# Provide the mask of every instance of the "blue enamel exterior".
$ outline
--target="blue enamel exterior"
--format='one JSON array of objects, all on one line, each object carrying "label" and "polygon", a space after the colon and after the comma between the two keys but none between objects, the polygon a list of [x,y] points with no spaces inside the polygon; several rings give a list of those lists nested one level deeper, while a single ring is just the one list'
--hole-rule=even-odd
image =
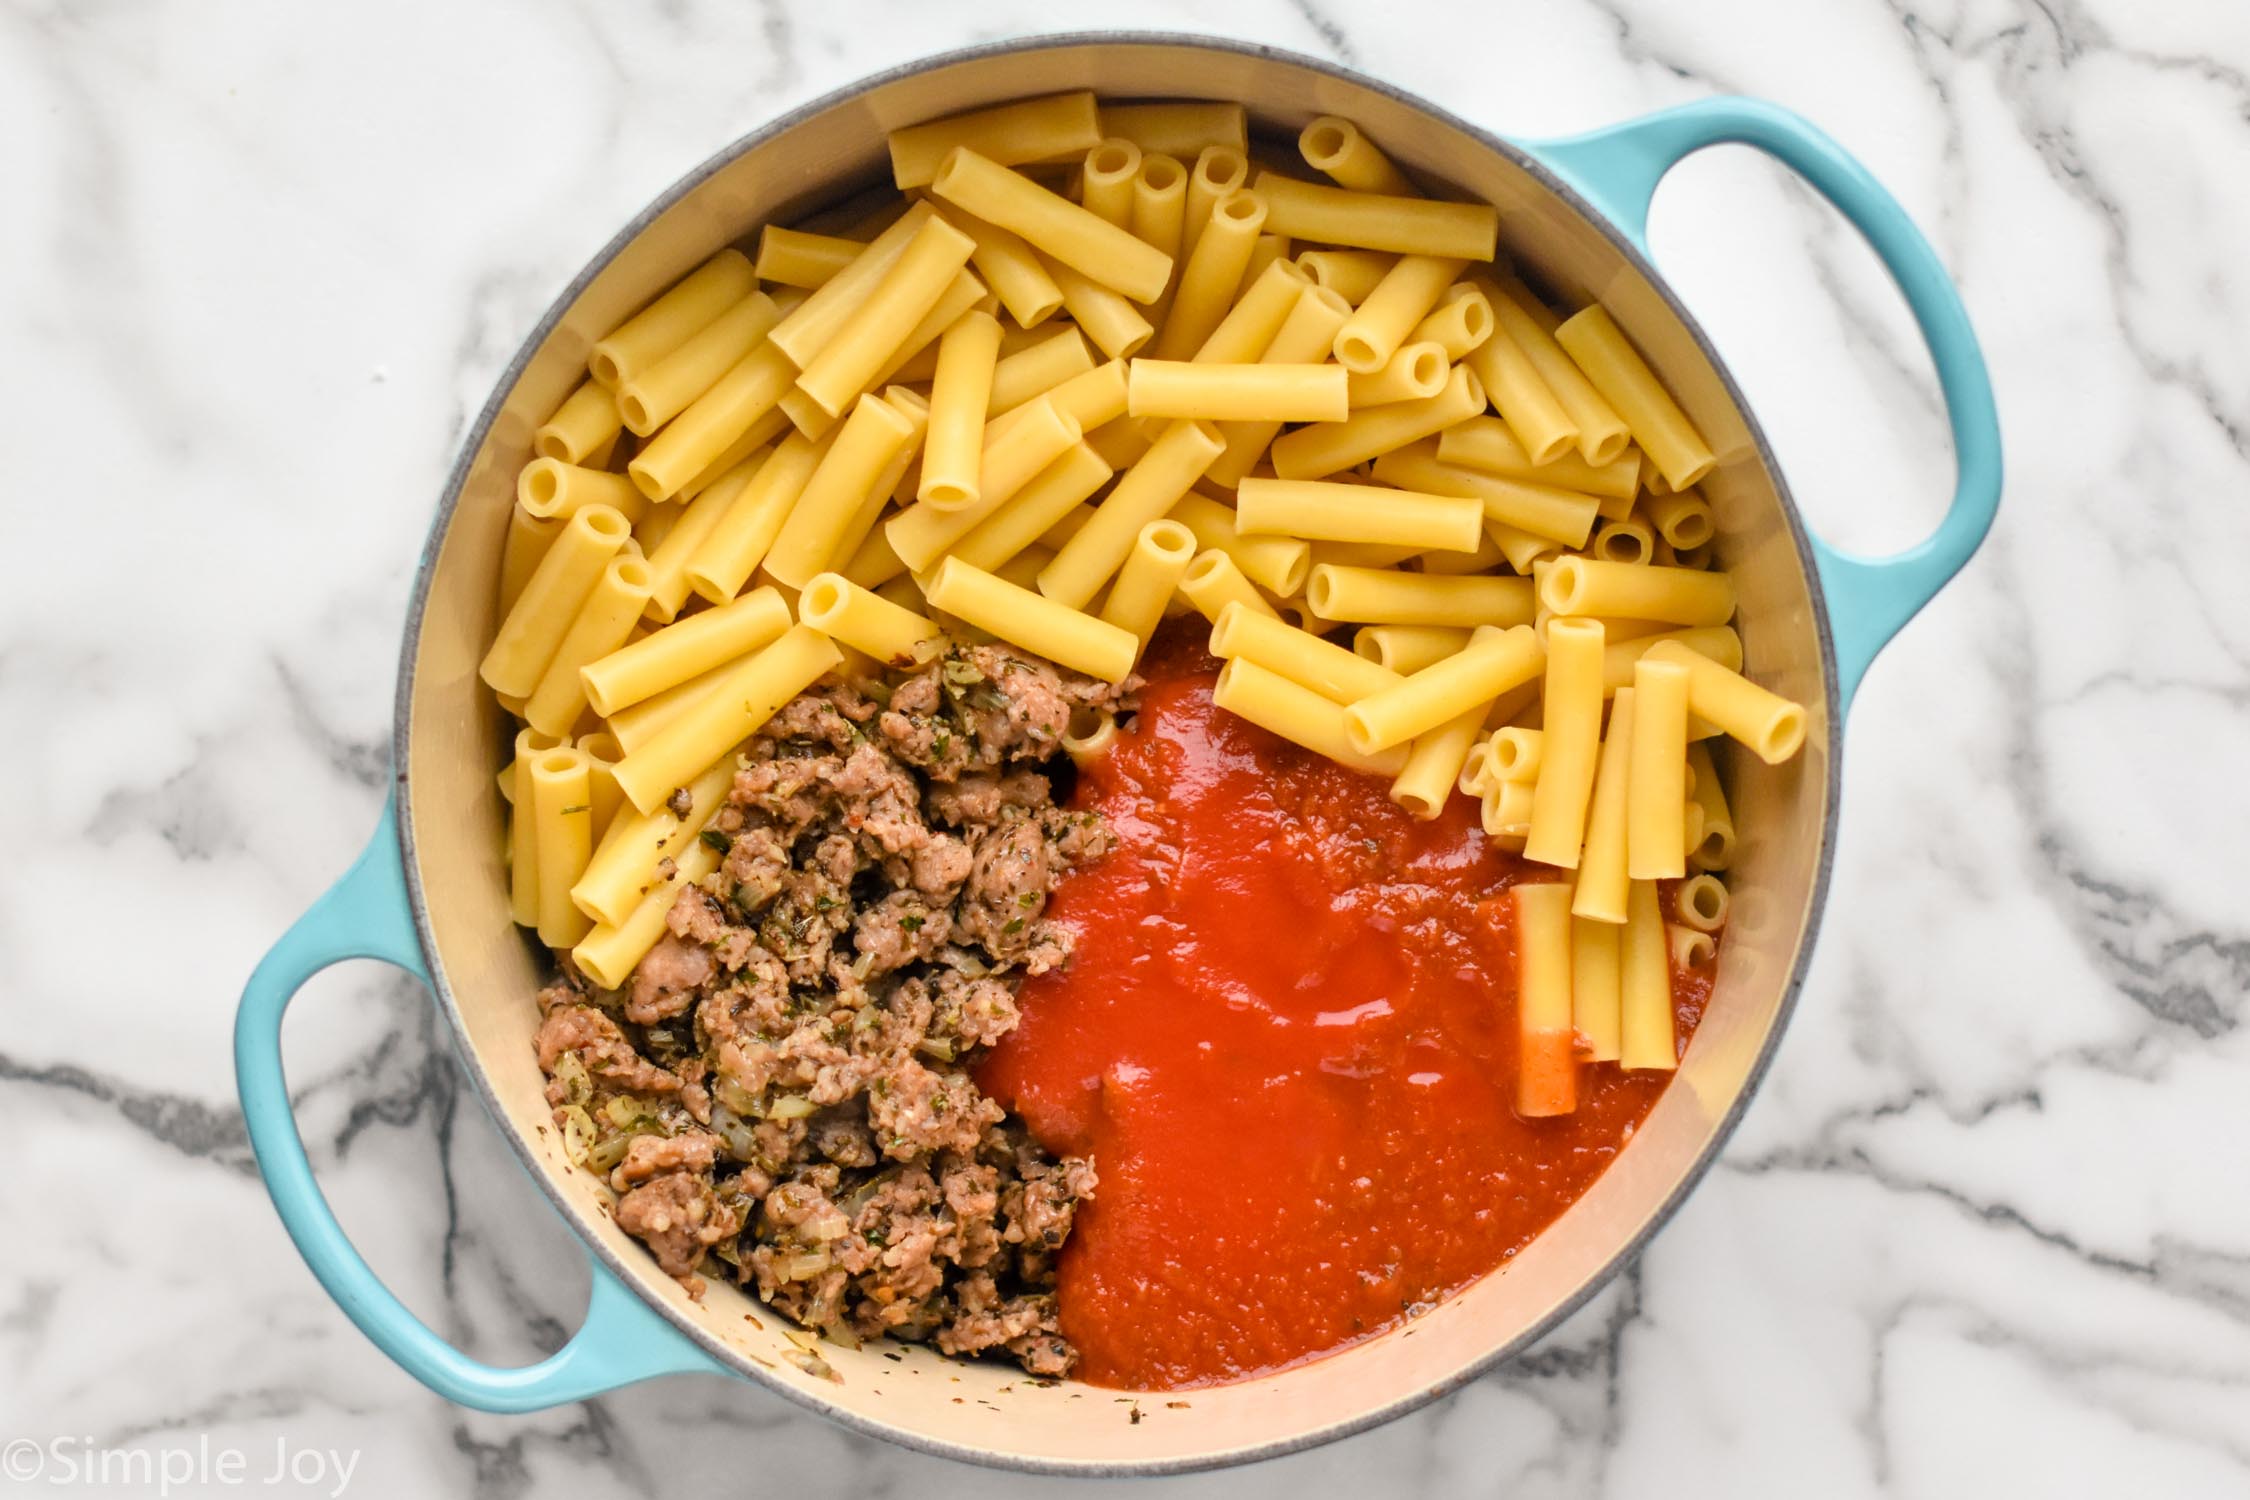
[{"label": "blue enamel exterior", "polygon": [[379,958],[425,981],[429,977],[411,913],[393,807],[389,805],[360,859],[271,949],[247,983],[237,1018],[235,1048],[238,1083],[248,1135],[276,1210],[308,1265],[339,1306],[374,1343],[429,1388],[452,1401],[488,1411],[527,1412],[571,1402],[660,1374],[726,1371],[596,1262],[588,1307],[578,1332],[550,1358],[517,1369],[487,1365],[462,1354],[415,1317],[385,1286],[353,1247],[320,1192],[294,1121],[280,1054],[280,1028],[287,1005],[310,976],[347,958]]},{"label": "blue enamel exterior", "polygon": [[1862,233],[1898,285],[1927,343],[1945,398],[1957,460],[1956,492],[1946,516],[1932,535],[1909,550],[1884,558],[1857,557],[1812,539],[1835,645],[1838,701],[1847,710],[1866,670],[1878,652],[1970,558],[1992,526],[2002,483],[2002,447],[1990,377],[1964,307],[1935,252],[1894,198],[1856,161],[1819,130],[1791,112],[1758,100],[1717,97],[1566,139],[1516,143],[1542,160],[1645,250],[1647,211],[1656,186],[1673,166],[1696,151],[1718,144],[1745,144],[1763,151],[1798,172]]},{"label": "blue enamel exterior", "polygon": [[[591,1257],[592,1287],[582,1327],[555,1355],[529,1366],[503,1369],[471,1359],[436,1335],[391,1294],[350,1243],[319,1190],[293,1118],[280,1055],[280,1025],[289,1001],[310,976],[343,958],[377,958],[429,981],[411,910],[394,806],[388,805],[361,859],[274,945],[246,985],[236,1024],[236,1067],[248,1135],[276,1209],[311,1270],[353,1322],[402,1367],[442,1397],[489,1412],[527,1412],[575,1401],[661,1374],[730,1373]],[[1946,396],[1960,463],[1953,509],[1930,540],[1895,557],[1863,560],[1814,544],[1836,644],[1839,702],[1846,705],[1875,652],[1965,563],[1992,523],[2000,482],[2000,443],[1988,376],[1965,314],[1934,253],[1890,196],[1824,135],[1790,113],[1753,101],[1721,98],[1569,139],[1519,144],[1547,164],[1644,249],[1648,202],[1664,172],[1694,150],[1728,141],[1758,146],[1802,173],[1862,231],[1898,281],[1929,343]]]}]

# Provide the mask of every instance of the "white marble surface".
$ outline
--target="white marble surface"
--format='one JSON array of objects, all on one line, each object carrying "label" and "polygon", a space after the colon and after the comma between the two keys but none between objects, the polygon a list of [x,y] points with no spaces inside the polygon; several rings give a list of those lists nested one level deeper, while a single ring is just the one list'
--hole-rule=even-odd
[{"label": "white marble surface", "polygon": [[[226,1044],[236,990],[256,958],[364,840],[381,794],[396,635],[430,506],[467,418],[538,311],[617,223],[715,145],[816,93],[928,51],[1029,30],[1112,24],[1226,30],[1360,66],[1505,132],[1555,134],[1722,89],[1766,95],[1808,113],[1858,153],[1932,232],[1984,336],[2009,436],[2010,497],[1986,552],[1875,668],[1858,703],[1834,903],[1795,1032],[1726,1158],[1640,1265],[1531,1355],[1416,1416],[1329,1450],[1166,1490],[1207,1495],[2238,1495],[2250,1491],[2250,1015],[2250,797],[2250,359],[2245,353],[2250,12],[2227,0],[1705,0],[1567,0],[1483,6],[1294,0],[1119,5],[710,3],[121,6],[15,0],[0,5],[0,511],[10,537],[0,603],[0,954],[0,1109],[32,1132],[0,1243],[0,1437],[167,1450],[239,1446],[260,1479],[277,1445],[357,1454],[347,1494],[1037,1493],[1046,1490],[855,1439],[736,1383],[684,1379],[521,1420],[455,1410],[413,1385],[347,1325],[281,1235],[247,1156]],[[1847,544],[1904,542],[1936,515],[1947,464],[1928,366],[1865,251],[1810,196],[1754,158],[1723,152],[1689,164],[1659,196],[1653,242],[1743,379],[1814,519]],[[516,1360],[561,1338],[584,1295],[581,1262],[462,1084],[425,996],[367,964],[324,979],[299,1007],[287,1047],[319,1173],[361,1247],[415,1308],[476,1354]]]}]

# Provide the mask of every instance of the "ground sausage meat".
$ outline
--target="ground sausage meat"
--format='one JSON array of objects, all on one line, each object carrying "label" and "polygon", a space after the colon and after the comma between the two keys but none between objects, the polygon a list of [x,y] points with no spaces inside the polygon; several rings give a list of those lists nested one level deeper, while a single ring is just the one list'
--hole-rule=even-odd
[{"label": "ground sausage meat", "polygon": [[1097,1180],[1090,1160],[1048,1157],[970,1079],[975,1054],[1014,1028],[1020,977],[1069,961],[1068,933],[1044,921],[1048,894],[1071,866],[1106,853],[1113,839],[1096,817],[1060,809],[1047,771],[1074,711],[1129,708],[1129,694],[995,645],[955,645],[924,669],[875,681],[826,680],[787,705],[743,748],[730,795],[700,835],[722,856],[717,872],[678,894],[663,933],[622,987],[603,991],[569,970],[542,995],[537,1050],[567,1149],[618,1193],[615,1218],[697,1295],[705,1274],[729,1275],[802,1324],[845,1338],[888,1336],[934,1343],[949,1354],[1005,1353],[1036,1375],[1066,1374],[1076,1357],[1056,1325],[1053,1260]]}]

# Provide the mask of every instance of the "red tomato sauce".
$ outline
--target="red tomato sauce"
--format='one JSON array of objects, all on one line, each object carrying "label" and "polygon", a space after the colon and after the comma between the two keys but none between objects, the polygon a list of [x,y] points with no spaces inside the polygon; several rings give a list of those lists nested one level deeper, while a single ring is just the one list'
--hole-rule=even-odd
[{"label": "red tomato sauce", "polygon": [[[1385,782],[1353,774],[1212,707],[1215,664],[1183,636],[1158,644],[1134,727],[1080,779],[1073,805],[1099,810],[1122,838],[1117,851],[1066,879],[1050,911],[1078,935],[1073,963],[1022,986],[1022,1023],[980,1066],[978,1080],[1054,1151],[1092,1154],[1100,1181],[1059,1260],[1060,1325],[1081,1352],[1080,1377],[1112,1388],[1167,1389],[1226,1382],[1306,1360],[1384,1330],[1500,1265],[1554,1219],[1606,1168],[1670,1076],[1583,1067],[1576,1113],[1537,1121],[1515,1115],[1515,963],[1502,903],[1479,905],[1539,869],[1485,843],[1469,798],[1422,824],[1389,802]],[[1677,973],[1673,993],[1683,1047],[1708,993],[1707,974]]]}]

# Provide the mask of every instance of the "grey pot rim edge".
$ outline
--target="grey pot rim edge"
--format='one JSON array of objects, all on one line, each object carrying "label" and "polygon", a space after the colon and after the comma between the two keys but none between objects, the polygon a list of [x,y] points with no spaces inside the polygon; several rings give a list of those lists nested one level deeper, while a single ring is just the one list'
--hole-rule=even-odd
[{"label": "grey pot rim edge", "polygon": [[[1405,90],[1340,65],[1264,44],[1192,33],[1099,31],[1045,34],[954,49],[880,71],[806,102],[730,142],[680,177],[623,226],[559,292],[518,347],[461,441],[418,563],[401,643],[391,746],[397,833],[408,899],[431,986],[451,1029],[456,1051],[492,1122],[551,1205],[596,1262],[595,1275],[611,1274],[712,1359],[743,1379],[850,1430],[937,1457],[1011,1471],[1065,1476],[1152,1477],[1237,1466],[1300,1452],[1380,1426],[1457,1390],[1523,1352],[1567,1319],[1641,1255],[1715,1163],[1762,1083],[1794,1014],[1822,921],[1832,868],[1841,788],[1842,732],[1833,637],[1819,573],[1800,513],[1761,426],[1708,336],[1649,257],[1616,225],[1530,151]],[[1694,1162],[1634,1236],[1576,1290],[1537,1322],[1445,1378],[1351,1417],[1296,1436],[1198,1456],[1152,1460],[1067,1460],[991,1451],[876,1420],[783,1382],[739,1355],[690,1317],[641,1293],[632,1270],[589,1230],[528,1141],[507,1124],[505,1108],[479,1059],[439,956],[416,856],[407,756],[416,660],[435,567],[474,462],[514,387],[561,318],[598,275],[659,216],[745,152],[841,103],[905,77],[995,56],[1102,45],[1194,47],[1322,73],[1428,114],[1524,170],[1595,226],[1653,287],[1695,341],[1739,413],[1778,498],[1811,598],[1831,742],[1821,837],[1802,935],[1771,1026],[1739,1089]]]}]

